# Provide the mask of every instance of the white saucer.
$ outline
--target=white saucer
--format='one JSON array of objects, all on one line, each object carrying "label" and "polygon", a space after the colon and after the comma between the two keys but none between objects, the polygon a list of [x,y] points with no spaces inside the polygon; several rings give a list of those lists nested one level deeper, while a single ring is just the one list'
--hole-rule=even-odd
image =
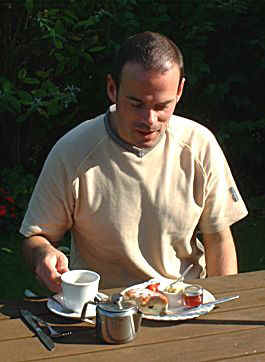
[{"label": "white saucer", "polygon": [[[48,309],[52,312],[61,316],[69,318],[80,319],[81,313],[73,312],[66,309],[63,305],[64,303],[62,294],[57,294],[52,297],[55,299],[49,298],[48,297],[47,305]],[[86,317],[95,317],[96,315],[96,305],[88,304],[87,308]],[[98,292],[97,295],[99,299],[104,299],[108,297],[106,294]],[[58,300],[58,304],[55,300],[54,299]]]}]

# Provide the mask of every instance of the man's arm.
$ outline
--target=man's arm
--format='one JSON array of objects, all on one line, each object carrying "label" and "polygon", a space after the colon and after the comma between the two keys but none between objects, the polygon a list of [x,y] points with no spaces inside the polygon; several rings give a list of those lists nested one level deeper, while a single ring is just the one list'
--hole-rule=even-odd
[{"label": "man's arm", "polygon": [[229,227],[219,232],[209,234],[203,233],[203,241],[205,249],[207,276],[216,276],[232,274],[237,274],[238,270],[236,250],[232,234]]},{"label": "man's arm", "polygon": [[40,235],[36,235],[29,238],[24,239],[23,244],[23,253],[25,258],[27,262],[35,273],[38,279],[48,287],[52,291],[57,293],[61,291],[61,279],[60,277],[62,273],[68,271],[68,261],[67,257],[48,241],[45,237]]}]

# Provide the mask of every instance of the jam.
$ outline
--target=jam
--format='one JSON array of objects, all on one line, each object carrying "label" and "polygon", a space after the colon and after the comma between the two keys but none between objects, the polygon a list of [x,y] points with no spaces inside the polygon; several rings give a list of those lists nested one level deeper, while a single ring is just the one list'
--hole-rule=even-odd
[{"label": "jam", "polygon": [[183,294],[183,301],[185,306],[189,307],[193,307],[198,306],[203,303],[203,288],[199,285],[190,285],[185,288]]}]

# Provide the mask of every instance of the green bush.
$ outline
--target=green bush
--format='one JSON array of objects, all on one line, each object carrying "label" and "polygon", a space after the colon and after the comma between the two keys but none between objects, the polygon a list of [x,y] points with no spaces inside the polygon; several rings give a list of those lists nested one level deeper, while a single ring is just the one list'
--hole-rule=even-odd
[{"label": "green bush", "polygon": [[[94,13],[93,2],[81,1],[60,1],[50,2],[47,9],[47,1],[22,0],[15,2],[0,4],[0,43],[1,47],[0,76],[0,107],[1,119],[0,123],[1,149],[1,164],[10,167],[14,167],[21,163],[27,169],[39,171],[42,162],[50,147],[57,137],[57,133],[64,132],[64,126],[69,127],[77,122],[76,115],[82,107],[77,99],[81,86],[83,94],[84,73],[87,83],[94,73],[94,56],[104,48],[99,34],[103,31],[95,27],[101,20],[101,16],[98,12]],[[7,148],[11,151],[6,155]]]},{"label": "green bush", "polygon": [[[222,145],[250,211],[250,217],[233,227],[239,255],[240,272],[264,268],[263,245],[265,207],[264,180],[265,165],[264,152],[265,123],[264,116],[264,28],[265,2],[249,0],[32,0],[0,1],[0,210],[0,261],[3,271],[1,290],[4,297],[22,296],[25,288],[36,288],[36,282],[30,273],[25,273],[20,247],[22,237],[15,232],[19,227],[39,172],[50,149],[59,137],[77,124],[105,110],[108,104],[105,89],[105,77],[110,68],[114,53],[124,39],[137,32],[148,30],[161,32],[177,43],[184,53],[185,69],[187,79],[183,97],[175,112],[199,121],[214,131]],[[10,288],[15,274],[18,279],[17,288]],[[65,236],[65,245],[69,246],[69,235]],[[249,253],[249,240],[254,252]]]},{"label": "green bush", "polygon": [[[50,149],[59,137],[75,125],[105,110],[108,103],[105,90],[105,78],[116,50],[124,39],[137,32],[147,30],[162,32],[178,44],[183,51],[187,81],[183,97],[175,112],[200,121],[215,132],[223,147],[241,188],[250,197],[264,194],[263,190],[265,162],[263,156],[265,125],[263,114],[264,44],[264,26],[265,2],[254,2],[250,0],[181,0],[177,1],[165,0],[19,0],[0,4],[0,169],[10,169],[9,178],[5,173],[5,182],[15,191],[17,185],[15,174],[22,180],[28,174],[33,176],[34,182]],[[250,174],[261,169],[260,177],[253,182]]]},{"label": "green bush", "polygon": [[0,222],[1,230],[16,231],[20,224],[24,215],[31,195],[36,181],[36,176],[24,170],[21,166],[14,167],[16,168],[3,169],[0,174],[1,185],[0,190]]}]

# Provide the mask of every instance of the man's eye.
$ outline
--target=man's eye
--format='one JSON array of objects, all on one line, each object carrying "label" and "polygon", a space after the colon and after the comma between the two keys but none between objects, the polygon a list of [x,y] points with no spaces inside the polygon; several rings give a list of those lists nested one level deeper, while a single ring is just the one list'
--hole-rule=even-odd
[{"label": "man's eye", "polygon": [[157,111],[167,110],[169,108],[169,104],[165,104],[167,105],[158,105],[155,107]]},{"label": "man's eye", "polygon": [[142,108],[143,105],[140,103],[133,103],[130,105],[134,108],[138,108],[136,109]]}]

